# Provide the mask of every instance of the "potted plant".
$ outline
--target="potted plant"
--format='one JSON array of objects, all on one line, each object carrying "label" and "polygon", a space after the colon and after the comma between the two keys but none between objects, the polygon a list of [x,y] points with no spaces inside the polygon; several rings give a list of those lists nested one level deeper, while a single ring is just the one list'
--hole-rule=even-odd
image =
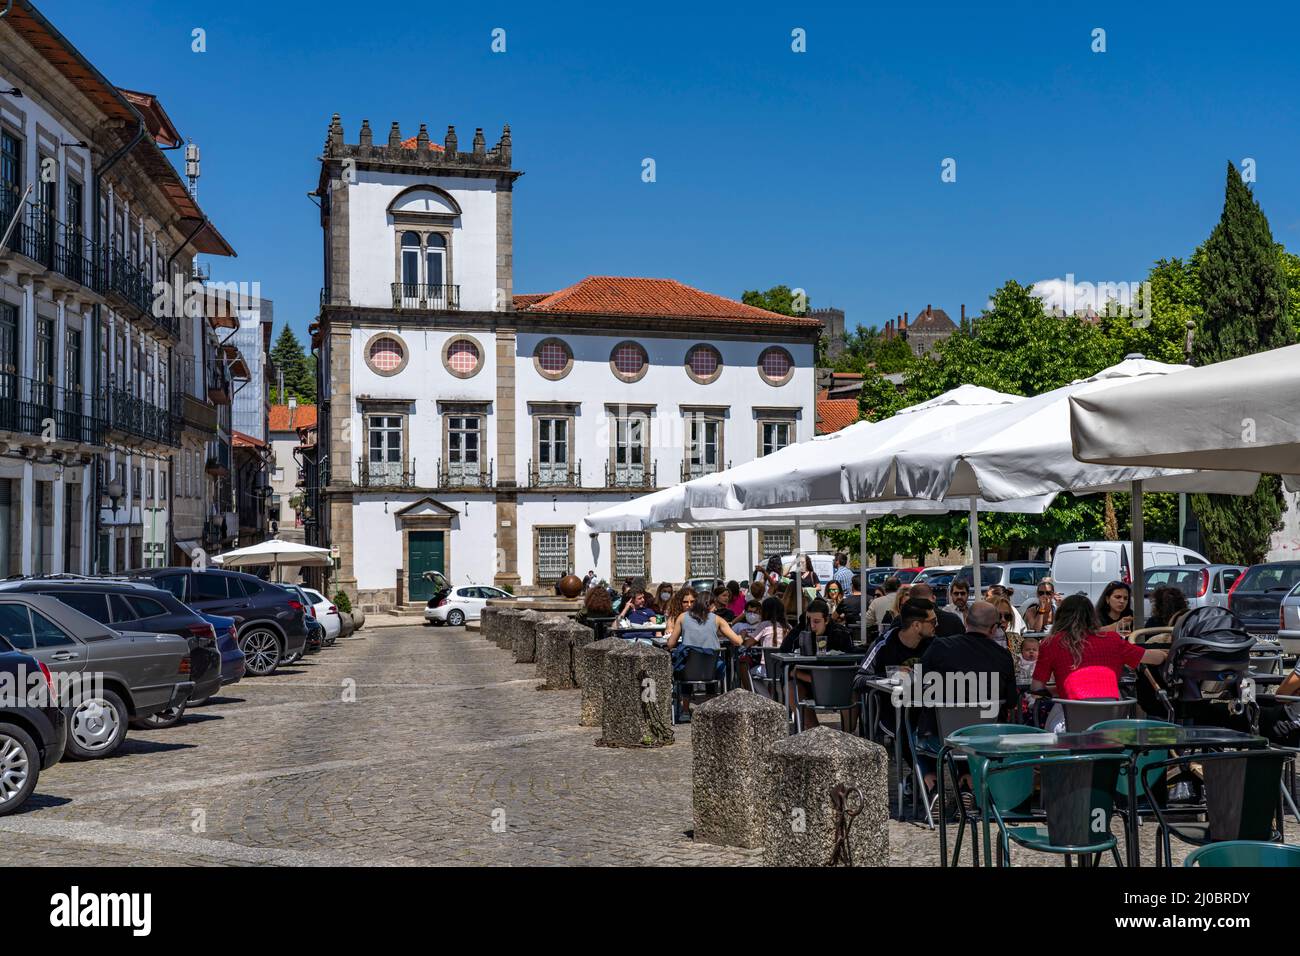
[{"label": "potted plant", "polygon": [[341,614],[349,614],[356,630],[360,630],[364,623],[365,615],[363,610],[358,610],[354,611],[349,598],[346,592],[341,590],[334,596],[334,602]]}]

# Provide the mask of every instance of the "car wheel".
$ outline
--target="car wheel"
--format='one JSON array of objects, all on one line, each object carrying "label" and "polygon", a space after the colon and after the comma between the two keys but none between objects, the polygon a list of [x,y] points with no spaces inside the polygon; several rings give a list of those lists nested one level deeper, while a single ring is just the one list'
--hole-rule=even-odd
[{"label": "car wheel", "polygon": [[127,732],[129,715],[124,703],[116,693],[105,689],[101,694],[88,696],[66,709],[68,728],[66,754],[71,759],[83,760],[103,758],[111,754],[119,747]]},{"label": "car wheel", "polygon": [[297,652],[280,662],[286,666],[290,666],[299,662],[303,656],[303,652]]},{"label": "car wheel", "polygon": [[465,616],[462,610],[454,609],[447,614],[447,623],[451,626],[462,626],[465,621]]},{"label": "car wheel", "polygon": [[205,706],[211,699],[213,695],[208,695],[203,697],[189,700],[186,706],[190,707]]},{"label": "car wheel", "polygon": [[130,722],[130,726],[137,729],[149,730],[164,729],[173,726],[179,722],[184,714],[186,707],[186,703],[175,707],[170,707],[164,710],[148,716],[133,718]]},{"label": "car wheel", "polygon": [[37,783],[41,761],[37,745],[26,731],[12,724],[0,723],[0,817],[18,810],[35,789]]},{"label": "car wheel", "polygon": [[264,628],[252,628],[240,638],[240,648],[245,654],[247,671],[254,676],[268,676],[274,673],[281,662],[281,651],[278,636],[271,630]]}]

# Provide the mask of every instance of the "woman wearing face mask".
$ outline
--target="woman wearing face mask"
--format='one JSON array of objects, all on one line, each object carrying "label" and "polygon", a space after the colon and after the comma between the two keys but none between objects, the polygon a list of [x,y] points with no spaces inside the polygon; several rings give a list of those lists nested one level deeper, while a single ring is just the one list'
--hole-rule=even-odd
[{"label": "woman wearing face mask", "polygon": [[662,582],[650,593],[653,599],[655,610],[661,615],[665,614],[667,607],[673,596],[674,590],[671,584],[667,582]]},{"label": "woman wearing face mask", "polygon": [[[755,690],[749,675],[759,678],[765,677],[762,661],[762,647],[778,648],[790,630],[785,608],[780,598],[768,597],[761,604],[757,621],[751,624],[743,636],[745,647],[741,654],[741,684]],[[747,604],[746,621],[748,625],[752,608]]]}]

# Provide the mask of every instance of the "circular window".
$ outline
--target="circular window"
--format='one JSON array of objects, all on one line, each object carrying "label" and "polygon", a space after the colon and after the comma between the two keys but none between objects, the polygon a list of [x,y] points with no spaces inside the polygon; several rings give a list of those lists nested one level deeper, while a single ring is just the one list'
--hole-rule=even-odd
[{"label": "circular window", "polygon": [[625,341],[615,346],[611,353],[610,362],[611,369],[616,377],[626,382],[635,382],[643,378],[648,370],[648,357],[645,349],[638,343],[631,341]]},{"label": "circular window", "polygon": [[721,356],[717,349],[710,345],[704,344],[699,344],[690,349],[686,357],[685,367],[688,375],[696,382],[702,384],[708,384],[717,379],[722,369],[722,363]]},{"label": "circular window", "polygon": [[770,347],[761,354],[758,365],[759,371],[764,380],[773,385],[782,385],[787,383],[792,376],[794,368],[793,359],[786,349],[778,347]]},{"label": "circular window", "polygon": [[534,353],[534,365],[539,374],[550,380],[559,380],[567,376],[572,368],[573,360],[572,351],[565,342],[557,338],[548,338],[538,343]]},{"label": "circular window", "polygon": [[366,348],[366,361],[371,370],[381,375],[388,376],[395,375],[405,367],[408,359],[408,354],[403,342],[397,337],[390,334],[382,334],[372,339]]},{"label": "circular window", "polygon": [[444,367],[453,375],[459,378],[471,378],[481,370],[483,358],[483,349],[477,340],[467,335],[457,335],[449,339],[444,345],[442,356]]}]

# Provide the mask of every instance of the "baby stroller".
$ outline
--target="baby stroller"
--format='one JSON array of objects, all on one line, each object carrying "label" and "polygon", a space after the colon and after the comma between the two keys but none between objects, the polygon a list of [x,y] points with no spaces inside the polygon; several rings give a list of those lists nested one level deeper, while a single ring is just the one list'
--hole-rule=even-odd
[{"label": "baby stroller", "polygon": [[1258,733],[1259,712],[1250,675],[1250,652],[1256,641],[1229,610],[1215,606],[1195,608],[1181,617],[1173,629],[1168,658],[1157,668],[1143,668],[1145,679],[1139,678],[1137,692],[1143,709],[1154,716],[1164,712],[1169,722],[1220,727]]}]

